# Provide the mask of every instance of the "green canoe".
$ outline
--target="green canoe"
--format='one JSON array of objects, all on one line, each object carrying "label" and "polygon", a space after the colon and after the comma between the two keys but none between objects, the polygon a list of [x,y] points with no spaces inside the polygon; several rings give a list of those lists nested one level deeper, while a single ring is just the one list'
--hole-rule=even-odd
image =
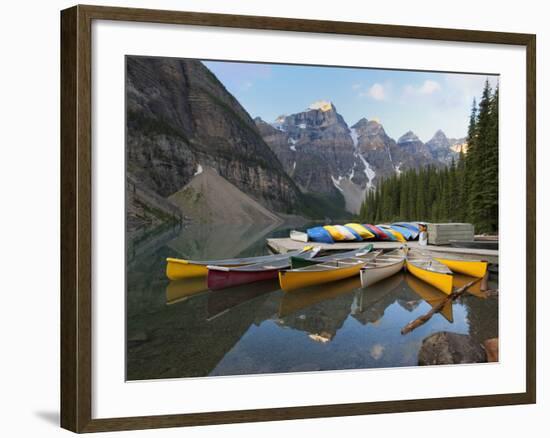
[{"label": "green canoe", "polygon": [[354,250],[321,257],[310,259],[305,258],[298,256],[290,256],[291,269],[297,269],[326,262],[329,261],[333,261],[367,253],[373,250],[374,247],[372,243],[365,246]]}]

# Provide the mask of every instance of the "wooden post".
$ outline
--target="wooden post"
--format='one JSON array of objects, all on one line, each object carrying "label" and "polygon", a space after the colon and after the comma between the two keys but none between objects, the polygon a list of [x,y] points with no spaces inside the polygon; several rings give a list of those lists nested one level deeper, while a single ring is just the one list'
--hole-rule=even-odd
[{"label": "wooden post", "polygon": [[480,287],[481,291],[486,291],[489,289],[488,285],[489,271],[487,270],[483,278],[482,278]]}]

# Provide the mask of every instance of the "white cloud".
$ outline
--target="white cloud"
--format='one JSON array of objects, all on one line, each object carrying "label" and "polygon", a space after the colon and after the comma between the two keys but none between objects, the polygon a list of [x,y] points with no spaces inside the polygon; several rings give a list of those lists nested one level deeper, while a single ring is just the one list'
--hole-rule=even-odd
[{"label": "white cloud", "polygon": [[407,96],[431,95],[442,90],[442,88],[439,82],[432,80],[425,80],[420,86],[406,85],[404,88],[404,94]]},{"label": "white cloud", "polygon": [[375,83],[368,89],[366,93],[361,94],[369,97],[375,100],[381,101],[386,99],[386,94],[385,89],[383,85],[379,83]]},{"label": "white cloud", "polygon": [[420,86],[419,93],[422,94],[433,94],[433,93],[441,90],[441,86],[438,82],[431,80],[425,80],[421,87]]},{"label": "white cloud", "polygon": [[351,88],[356,91],[362,88],[363,86],[364,85],[360,83],[357,83],[353,84]]},{"label": "white cloud", "polygon": [[383,355],[385,348],[383,345],[379,344],[374,344],[371,348],[369,352],[371,357],[376,360],[379,360]]}]

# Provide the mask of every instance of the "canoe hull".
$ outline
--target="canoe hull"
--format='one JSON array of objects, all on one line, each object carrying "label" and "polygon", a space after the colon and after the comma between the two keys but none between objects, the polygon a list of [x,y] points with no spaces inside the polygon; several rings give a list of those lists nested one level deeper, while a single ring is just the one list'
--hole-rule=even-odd
[{"label": "canoe hull", "polygon": [[289,253],[254,257],[227,259],[204,261],[197,261],[174,258],[166,258],[166,275],[171,280],[177,280],[205,276],[208,274],[208,265],[233,268],[252,265],[259,263],[272,263],[279,260],[286,259],[291,256],[304,254],[306,252],[313,251],[317,252],[318,249],[311,247],[306,247],[302,250],[293,251]]},{"label": "canoe hull", "polygon": [[279,280],[281,288],[286,292],[289,292],[307,287],[318,285],[351,277],[359,274],[359,272],[364,265],[363,263],[358,263],[358,264],[350,267],[324,271],[321,272],[317,271],[308,272],[298,271],[279,271]]},{"label": "canoe hull", "polygon": [[373,285],[385,279],[398,273],[403,268],[405,261],[403,261],[384,266],[369,268],[366,267],[360,270],[361,286],[365,288]]},{"label": "canoe hull", "polygon": [[279,269],[256,271],[240,271],[208,269],[207,285],[209,289],[215,290],[252,283],[265,280],[276,279]]},{"label": "canoe hull", "polygon": [[301,242],[307,243],[309,239],[308,234],[306,233],[294,230],[293,230],[291,231],[290,232],[290,239]]},{"label": "canoe hull", "polygon": [[487,271],[488,263],[483,261],[475,261],[457,260],[441,258],[436,258],[434,259],[445,265],[450,269],[455,272],[461,273],[473,277],[480,278],[484,277]]},{"label": "canoe hull", "polygon": [[420,279],[433,286],[447,295],[451,294],[452,290],[452,285],[453,279],[452,275],[448,274],[430,271],[416,266],[410,262],[406,260],[406,265],[407,271],[416,277]]},{"label": "canoe hull", "polygon": [[373,233],[370,232],[367,228],[360,224],[356,223],[347,223],[345,226],[349,229],[354,230],[363,240],[366,239],[372,239],[375,237]]},{"label": "canoe hull", "polygon": [[322,261],[316,261],[313,259],[307,259],[299,257],[291,257],[290,260],[290,265],[291,269],[297,269],[317,264],[322,263]]},{"label": "canoe hull", "polygon": [[171,280],[176,280],[199,277],[206,276],[208,272],[206,265],[201,265],[195,264],[186,260],[175,259],[167,258],[166,275]]},{"label": "canoe hull", "polygon": [[335,242],[331,235],[325,228],[321,227],[314,227],[307,229],[308,240],[312,242],[327,243],[331,244]]},{"label": "canoe hull", "polygon": [[337,254],[314,258],[309,258],[297,256],[290,256],[290,269],[298,269],[309,266],[320,264],[325,262],[332,261],[345,258],[358,256],[362,253],[368,253],[372,251],[374,247],[372,243],[365,246],[356,250],[346,252]]},{"label": "canoe hull", "polygon": [[370,224],[363,224],[366,228],[374,234],[377,239],[383,240],[387,240],[391,241],[396,240],[394,237],[389,235],[379,228],[374,225]]},{"label": "canoe hull", "polygon": [[395,229],[394,229],[389,226],[377,225],[377,227],[381,228],[387,235],[392,237],[395,238],[393,239],[402,243],[406,243],[407,239],[400,232]]}]

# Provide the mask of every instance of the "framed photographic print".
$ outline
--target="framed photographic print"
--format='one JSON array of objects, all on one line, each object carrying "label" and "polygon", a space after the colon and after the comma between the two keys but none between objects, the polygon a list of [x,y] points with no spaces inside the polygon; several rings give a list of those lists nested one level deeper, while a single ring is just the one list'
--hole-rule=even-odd
[{"label": "framed photographic print", "polygon": [[535,403],[535,233],[535,35],[525,34],[88,6],[76,6],[61,12],[61,144],[62,152],[61,425],[75,433]]}]

